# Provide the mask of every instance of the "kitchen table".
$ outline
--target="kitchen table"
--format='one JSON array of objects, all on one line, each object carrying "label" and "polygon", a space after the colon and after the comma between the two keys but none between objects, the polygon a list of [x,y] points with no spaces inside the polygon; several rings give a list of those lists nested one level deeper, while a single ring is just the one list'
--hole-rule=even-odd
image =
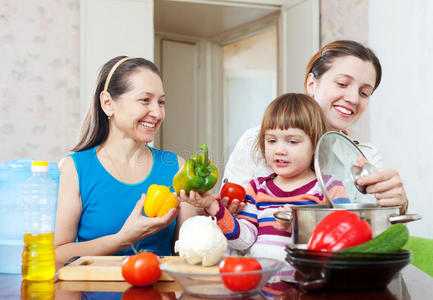
[{"label": "kitchen table", "polygon": [[[307,299],[311,300],[318,299],[348,299],[353,300],[360,299],[403,300],[410,299],[414,300],[433,299],[433,278],[412,265],[408,265],[393,279],[386,289],[373,291],[361,291],[347,292],[329,291],[304,293],[291,284],[283,283],[282,294],[275,297],[262,294],[258,294],[247,299],[297,299]],[[56,299],[136,299],[147,300],[154,299],[156,300],[199,299],[182,295],[182,290],[176,282],[159,282],[151,288],[144,289],[136,288],[132,288],[127,282],[110,282],[68,281],[54,280],[52,284],[54,289],[54,294]],[[22,296],[21,291],[21,287],[23,283],[20,275],[6,274],[0,274],[0,299],[18,299]],[[34,299],[50,299],[50,294],[46,295],[42,295],[38,298],[37,292],[33,293]]]}]

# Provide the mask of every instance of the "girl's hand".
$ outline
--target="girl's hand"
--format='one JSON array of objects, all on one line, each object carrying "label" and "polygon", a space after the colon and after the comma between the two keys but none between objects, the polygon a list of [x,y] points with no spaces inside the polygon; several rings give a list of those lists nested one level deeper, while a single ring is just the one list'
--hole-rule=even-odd
[{"label": "girl's hand", "polygon": [[[285,231],[291,233],[292,229],[291,222],[287,222],[281,221],[277,219],[275,223],[273,225],[274,228],[278,230]],[[294,206],[290,204],[286,204],[282,207],[280,207],[279,206],[278,211],[291,211],[291,207]]]},{"label": "girl's hand", "polygon": [[240,212],[245,206],[246,205],[245,202],[242,201],[242,202],[237,199],[234,199],[229,205],[229,198],[227,197],[225,197],[221,199],[221,201],[222,205],[228,209],[231,214],[236,214]]},{"label": "girl's hand", "polygon": [[380,206],[401,206],[400,213],[405,213],[407,209],[408,202],[404,188],[403,183],[397,170],[393,169],[386,169],[386,170],[375,173],[365,177],[359,178],[357,181],[357,185],[366,185],[366,192],[370,194],[374,194]]},{"label": "girl's hand", "polygon": [[164,216],[160,217],[146,217],[142,215],[144,202],[147,195],[143,194],[140,200],[138,200],[135,207],[117,235],[118,235],[121,240],[121,243],[128,245],[133,244],[142,239],[149,236],[154,234],[169,225],[176,217],[179,211],[179,208],[173,208],[167,212]]}]

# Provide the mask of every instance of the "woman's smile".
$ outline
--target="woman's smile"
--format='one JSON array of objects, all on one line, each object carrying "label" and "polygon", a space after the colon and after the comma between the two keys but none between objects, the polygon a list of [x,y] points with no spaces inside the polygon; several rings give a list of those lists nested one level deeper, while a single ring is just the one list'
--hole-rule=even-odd
[{"label": "woman's smile", "polygon": [[145,129],[145,130],[154,132],[156,130],[158,122],[152,121],[142,121],[138,123],[140,124],[139,125]]},{"label": "woman's smile", "polygon": [[333,107],[337,112],[340,116],[347,118],[351,117],[355,115],[355,111],[346,106],[338,105],[333,105]]},{"label": "woman's smile", "polygon": [[141,122],[141,125],[148,128],[155,128],[155,123],[143,122]]}]

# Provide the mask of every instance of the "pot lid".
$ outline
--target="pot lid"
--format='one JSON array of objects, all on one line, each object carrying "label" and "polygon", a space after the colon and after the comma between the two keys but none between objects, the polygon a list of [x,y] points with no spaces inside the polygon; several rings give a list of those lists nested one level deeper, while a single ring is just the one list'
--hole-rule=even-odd
[{"label": "pot lid", "polygon": [[[377,171],[373,165],[369,163],[364,164],[366,160],[364,155],[354,142],[345,135],[338,132],[331,131],[326,133],[319,139],[314,156],[314,167],[318,182],[326,199],[331,206],[335,207],[335,204],[346,203],[372,203],[377,204],[376,198],[371,194],[365,194],[365,190],[361,187],[355,184],[357,178],[373,173]],[[342,184],[344,187],[347,196],[337,187]]]}]

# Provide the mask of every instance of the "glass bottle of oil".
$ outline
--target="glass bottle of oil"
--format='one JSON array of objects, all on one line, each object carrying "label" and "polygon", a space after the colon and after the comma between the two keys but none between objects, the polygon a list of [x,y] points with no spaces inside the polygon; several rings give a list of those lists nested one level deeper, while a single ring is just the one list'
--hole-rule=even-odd
[{"label": "glass bottle of oil", "polygon": [[27,280],[34,281],[40,281],[53,279],[55,272],[55,258],[53,241],[54,239],[54,230],[55,210],[57,186],[47,175],[48,169],[48,162],[44,161],[34,161],[32,164],[32,177],[26,181],[23,187],[24,213],[24,244],[22,256],[22,277]]}]

